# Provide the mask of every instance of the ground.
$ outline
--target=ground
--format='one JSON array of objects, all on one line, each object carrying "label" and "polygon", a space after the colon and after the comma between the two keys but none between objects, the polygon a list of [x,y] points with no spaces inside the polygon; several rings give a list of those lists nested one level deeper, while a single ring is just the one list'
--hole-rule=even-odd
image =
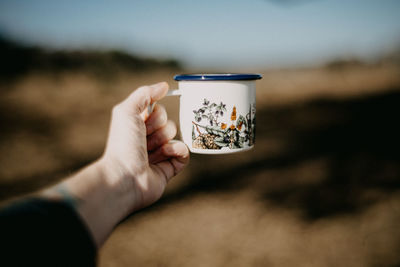
[{"label": "ground", "polygon": [[[216,156],[192,154],[190,165],[172,181],[162,199],[156,204],[130,216],[118,226],[99,253],[99,267],[120,266],[400,266],[400,232],[400,148],[398,124],[398,108],[400,104],[400,67],[390,64],[368,66],[343,66],[339,68],[317,68],[264,71],[262,80],[257,83],[257,128],[255,148],[249,152]],[[172,79],[174,73],[162,70],[152,73],[121,74],[112,78],[102,79],[80,73],[63,73],[55,75],[32,73],[15,81],[1,84],[0,99],[0,198],[3,204],[60,180],[101,155],[105,143],[111,107],[140,85],[166,80],[174,87],[178,86]],[[171,118],[178,122],[178,99],[169,98],[160,102],[166,106]]]}]

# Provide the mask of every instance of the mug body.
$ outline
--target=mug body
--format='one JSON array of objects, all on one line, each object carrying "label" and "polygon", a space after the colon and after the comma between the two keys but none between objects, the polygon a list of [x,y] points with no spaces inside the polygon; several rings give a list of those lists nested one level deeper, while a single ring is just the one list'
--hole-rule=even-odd
[{"label": "mug body", "polygon": [[191,152],[205,154],[222,154],[233,153],[248,150],[253,148],[255,140],[256,116],[256,93],[255,80],[262,77],[256,74],[199,74],[197,75],[178,75],[174,78],[179,81],[179,90],[181,95],[180,102],[180,126],[182,138],[184,142],[189,148]]}]

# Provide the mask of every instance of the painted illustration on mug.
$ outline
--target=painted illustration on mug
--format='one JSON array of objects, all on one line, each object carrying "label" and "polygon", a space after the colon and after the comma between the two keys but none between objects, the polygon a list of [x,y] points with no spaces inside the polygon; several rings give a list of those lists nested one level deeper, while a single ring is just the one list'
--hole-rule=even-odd
[{"label": "painted illustration on mug", "polygon": [[194,116],[194,121],[192,121],[192,147],[198,149],[220,149],[224,147],[231,149],[245,148],[245,145],[252,146],[255,141],[255,104],[250,105],[249,111],[245,116],[237,114],[235,105],[233,106],[230,115],[230,122],[224,121],[225,122],[220,121],[227,112],[226,104],[220,101],[220,104],[212,103],[205,98],[201,106],[198,110],[193,110]]}]

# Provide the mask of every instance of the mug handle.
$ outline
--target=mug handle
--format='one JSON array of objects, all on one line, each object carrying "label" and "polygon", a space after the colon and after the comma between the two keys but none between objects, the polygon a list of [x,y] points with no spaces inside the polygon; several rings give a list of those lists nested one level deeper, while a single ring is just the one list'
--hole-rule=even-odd
[{"label": "mug handle", "polygon": [[181,96],[181,91],[178,89],[172,89],[174,90],[169,90],[167,94],[165,95],[168,96]]},{"label": "mug handle", "polygon": [[[169,90],[167,94],[165,95],[168,96],[181,96],[181,91],[178,89],[172,89],[174,90]],[[148,106],[148,114],[151,114],[153,112],[154,106],[157,103],[156,102],[152,103],[152,104]]]}]

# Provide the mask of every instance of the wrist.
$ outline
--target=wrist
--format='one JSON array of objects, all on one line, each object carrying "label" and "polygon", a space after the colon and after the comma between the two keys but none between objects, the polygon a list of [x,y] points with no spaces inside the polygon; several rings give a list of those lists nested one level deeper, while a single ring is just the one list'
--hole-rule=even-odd
[{"label": "wrist", "polygon": [[80,171],[57,186],[62,186],[76,201],[75,208],[86,223],[95,240],[99,248],[116,225],[132,211],[132,205],[134,199],[131,187],[126,179],[112,173],[101,158]]},{"label": "wrist", "polygon": [[111,159],[103,157],[93,163],[93,168],[95,168],[102,178],[101,178],[106,187],[109,188],[110,194],[113,199],[121,205],[117,208],[122,211],[123,217],[134,211],[140,203],[140,194],[138,193],[137,186],[135,183],[134,175],[129,173],[117,163]]}]

